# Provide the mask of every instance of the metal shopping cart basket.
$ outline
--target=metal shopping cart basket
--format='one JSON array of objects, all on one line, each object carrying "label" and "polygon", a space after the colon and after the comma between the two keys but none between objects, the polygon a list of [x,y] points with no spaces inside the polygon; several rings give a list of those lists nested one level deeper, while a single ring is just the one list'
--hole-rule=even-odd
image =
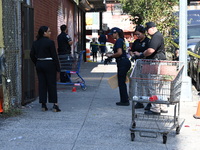
[{"label": "metal shopping cart basket", "polygon": [[[179,133],[181,128],[185,120],[179,117],[180,107],[180,99],[182,79],[183,63],[176,61],[165,61],[145,59],[138,59],[135,65],[130,76],[129,98],[132,99],[132,121],[130,129],[131,133],[131,140],[134,141],[135,137],[135,132],[139,132],[140,137],[151,137],[156,138],[159,132],[163,137],[163,143],[165,144],[167,140],[167,134],[175,129],[177,135]],[[166,105],[172,107],[173,112],[165,114],[161,113],[160,115],[149,115],[145,114],[143,109],[135,110],[135,103],[137,102],[144,103],[148,103],[160,105]]]},{"label": "metal shopping cart basket", "polygon": [[[57,84],[66,85],[81,86],[82,90],[86,90],[86,87],[84,79],[83,79],[79,73],[80,69],[81,62],[82,60],[82,56],[85,51],[81,51],[72,55],[73,54],[58,55],[60,61],[61,71],[61,72],[65,72],[67,77],[69,80],[70,81],[65,83],[61,82],[57,82]],[[72,79],[71,75],[75,75],[76,74],[78,78],[72,80]]]}]

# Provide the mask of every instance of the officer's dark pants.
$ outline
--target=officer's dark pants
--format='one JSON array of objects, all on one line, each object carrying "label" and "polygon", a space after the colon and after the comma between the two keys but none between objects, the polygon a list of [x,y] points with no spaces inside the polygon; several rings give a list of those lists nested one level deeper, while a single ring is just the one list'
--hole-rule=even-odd
[{"label": "officer's dark pants", "polygon": [[60,82],[67,83],[65,82],[70,82],[70,80],[71,74],[69,73],[64,72],[60,72]]},{"label": "officer's dark pants", "polygon": [[116,61],[117,63],[117,67],[118,71],[117,76],[118,74],[118,82],[119,88],[120,98],[120,102],[125,103],[129,101],[128,99],[127,86],[125,82],[126,82],[126,77],[127,73],[129,70],[131,66],[131,63],[128,58],[123,58],[125,59],[121,59]]},{"label": "officer's dark pants", "polygon": [[57,103],[57,91],[56,76],[57,74],[56,67],[55,63],[51,60],[43,60],[45,61],[40,60],[42,61],[37,61],[36,66],[37,73],[39,82],[39,102],[42,103],[47,103],[47,93],[48,95],[48,102],[51,103]]}]

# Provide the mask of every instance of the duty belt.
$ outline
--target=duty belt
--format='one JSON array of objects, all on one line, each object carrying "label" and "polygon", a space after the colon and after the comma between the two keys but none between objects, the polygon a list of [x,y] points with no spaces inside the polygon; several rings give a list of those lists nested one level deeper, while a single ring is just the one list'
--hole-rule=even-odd
[{"label": "duty belt", "polygon": [[119,57],[121,58],[116,58],[117,61],[124,59],[127,59],[127,57]]},{"label": "duty belt", "polygon": [[54,60],[50,57],[48,58],[37,58],[37,60]]}]

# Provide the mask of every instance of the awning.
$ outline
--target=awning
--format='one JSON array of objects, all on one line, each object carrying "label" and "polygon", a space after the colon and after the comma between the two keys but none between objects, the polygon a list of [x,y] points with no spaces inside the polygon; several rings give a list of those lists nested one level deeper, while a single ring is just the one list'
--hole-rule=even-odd
[{"label": "awning", "polygon": [[106,4],[113,3],[119,3],[119,1],[117,0],[80,0],[79,5],[80,6],[85,9],[86,12],[102,12],[106,11]]}]

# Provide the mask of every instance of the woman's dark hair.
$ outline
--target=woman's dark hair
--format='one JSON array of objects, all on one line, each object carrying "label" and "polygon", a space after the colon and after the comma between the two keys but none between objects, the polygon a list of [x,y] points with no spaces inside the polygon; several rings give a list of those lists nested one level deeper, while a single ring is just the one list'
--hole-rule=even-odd
[{"label": "woman's dark hair", "polygon": [[46,33],[48,29],[48,27],[46,26],[41,26],[38,31],[38,35],[36,37],[38,41],[41,37],[43,37],[45,31]]},{"label": "woman's dark hair", "polygon": [[124,34],[123,30],[120,29],[120,32],[118,32],[119,37],[123,39],[124,41]]},{"label": "woman's dark hair", "polygon": [[145,28],[141,25],[137,25],[135,29],[135,32],[138,31],[142,33],[145,33]]}]

